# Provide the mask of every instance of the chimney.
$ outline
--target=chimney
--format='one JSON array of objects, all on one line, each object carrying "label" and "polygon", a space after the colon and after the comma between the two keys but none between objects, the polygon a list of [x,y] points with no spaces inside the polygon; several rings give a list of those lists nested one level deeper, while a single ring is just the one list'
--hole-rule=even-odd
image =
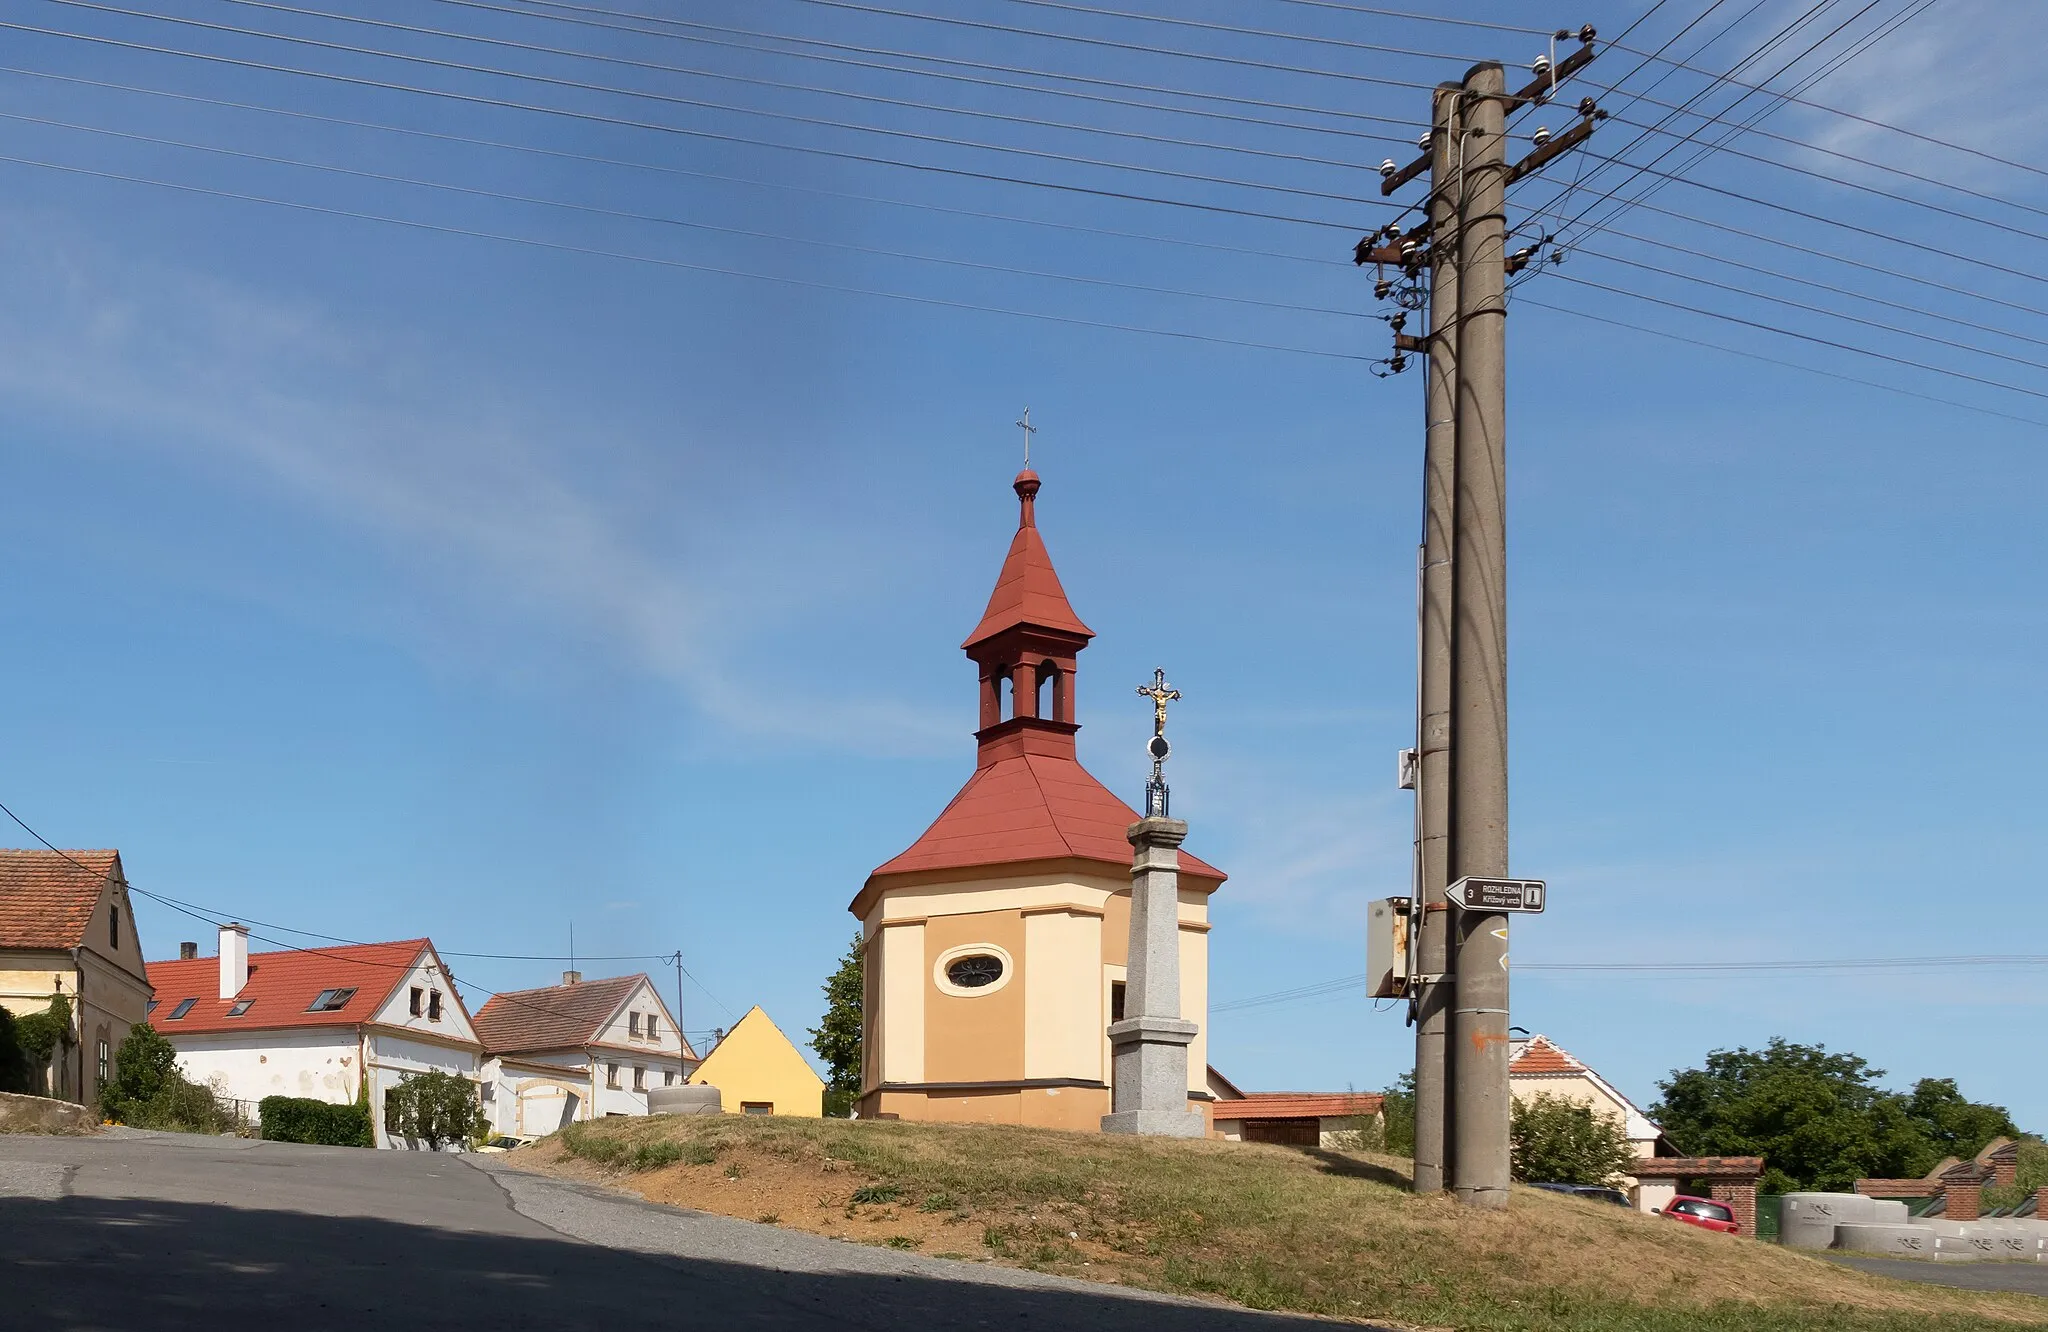
[{"label": "chimney", "polygon": [[196,942],[186,941],[179,944],[179,960],[195,960],[198,955]]},{"label": "chimney", "polygon": [[219,999],[226,1000],[234,999],[247,984],[249,969],[248,929],[237,922],[221,925],[219,932]]},{"label": "chimney", "polygon": [[562,984],[566,986],[578,984],[581,980],[581,972],[576,970],[565,970],[562,974]]}]

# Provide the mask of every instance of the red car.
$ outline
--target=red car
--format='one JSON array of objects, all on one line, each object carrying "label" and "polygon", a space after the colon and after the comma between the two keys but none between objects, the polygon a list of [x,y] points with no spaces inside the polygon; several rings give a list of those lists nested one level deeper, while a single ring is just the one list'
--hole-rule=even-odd
[{"label": "red car", "polygon": [[1740,1226],[1727,1204],[1707,1199],[1678,1195],[1662,1209],[1653,1209],[1653,1213],[1713,1231],[1730,1234],[1740,1234]]}]

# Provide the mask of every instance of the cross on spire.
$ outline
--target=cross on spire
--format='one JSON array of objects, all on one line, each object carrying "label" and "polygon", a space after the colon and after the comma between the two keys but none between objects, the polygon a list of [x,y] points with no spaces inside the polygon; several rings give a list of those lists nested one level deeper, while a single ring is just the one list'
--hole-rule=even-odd
[{"label": "cross on spire", "polygon": [[1023,431],[1023,466],[1027,471],[1030,466],[1030,456],[1031,438],[1036,432],[1036,428],[1030,424],[1030,408],[1024,409],[1021,419],[1014,423]]},{"label": "cross on spire", "polygon": [[1149,685],[1138,685],[1136,693],[1153,699],[1155,707],[1155,736],[1163,735],[1167,714],[1167,706],[1170,702],[1181,700],[1182,694],[1167,683],[1162,668],[1155,668],[1155,681]]},{"label": "cross on spire", "polygon": [[1154,708],[1154,734],[1147,747],[1152,761],[1151,777],[1146,786],[1146,817],[1169,817],[1169,790],[1163,775],[1163,763],[1172,750],[1164,735],[1168,704],[1181,698],[1181,693],[1167,682],[1162,668],[1155,668],[1153,683],[1138,686],[1136,692],[1153,700]]}]

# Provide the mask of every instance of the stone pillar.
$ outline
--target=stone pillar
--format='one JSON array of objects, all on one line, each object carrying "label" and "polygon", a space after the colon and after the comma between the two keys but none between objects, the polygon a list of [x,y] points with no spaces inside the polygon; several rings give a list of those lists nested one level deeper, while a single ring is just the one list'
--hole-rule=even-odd
[{"label": "stone pillar", "polygon": [[1756,1233],[1757,1203],[1757,1184],[1753,1181],[1717,1180],[1711,1183],[1711,1198],[1728,1206],[1740,1228],[1740,1234],[1753,1238]]},{"label": "stone pillar", "polygon": [[1112,1050],[1112,1112],[1101,1119],[1102,1132],[1197,1137],[1206,1135],[1204,1116],[1188,1106],[1188,1050],[1198,1027],[1180,1016],[1178,848],[1188,832],[1185,821],[1150,816],[1131,825],[1126,834],[1134,849],[1124,1019],[1107,1027]]},{"label": "stone pillar", "polygon": [[2048,1188],[2041,1188],[2036,1191],[2035,1198],[2035,1220],[2048,1222]]},{"label": "stone pillar", "polygon": [[1988,1156],[1987,1163],[1991,1172],[1990,1186],[1998,1188],[2011,1188],[2016,1184],[2017,1162],[2017,1144],[2008,1144]]},{"label": "stone pillar", "polygon": [[1982,1183],[1978,1181],[1951,1180],[1945,1183],[1943,1220],[1965,1222],[1978,1220],[1980,1216]]}]

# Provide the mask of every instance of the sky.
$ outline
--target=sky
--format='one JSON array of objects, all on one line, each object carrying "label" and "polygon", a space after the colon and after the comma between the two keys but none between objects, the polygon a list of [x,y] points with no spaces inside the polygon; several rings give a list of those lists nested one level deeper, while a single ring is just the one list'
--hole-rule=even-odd
[{"label": "sky", "polygon": [[[948,0],[948,24],[820,0],[282,4],[157,0],[121,5],[0,0],[9,51],[0,74],[0,521],[6,532],[0,800],[59,846],[120,848],[133,885],[287,940],[431,937],[450,959],[470,994],[548,983],[574,953],[588,977],[685,963],[683,1026],[702,1033],[759,1004],[799,1041],[857,924],[845,909],[869,871],[911,843],[971,772],[975,669],[960,654],[1014,530],[1019,413],[1031,408],[1041,527],[1076,611],[1098,632],[1078,677],[1081,759],[1127,801],[1140,797],[1149,709],[1131,690],[1159,665],[1179,688],[1170,776],[1191,849],[1231,874],[1213,902],[1211,1000],[1221,1006],[1362,973],[1367,902],[1408,892],[1412,809],[1394,758],[1412,740],[1422,375],[1375,376],[1389,339],[1352,243],[1385,220],[1377,162],[1410,157],[1430,85],[1487,56],[1526,66],[1548,37],[1307,6],[1127,0],[1139,20],[1017,0]],[[1722,192],[1612,167],[1657,157],[1635,135],[1698,91],[1716,108],[1741,90],[1608,50],[1583,87],[1614,111],[1587,153],[1517,187],[1514,223],[1564,234],[1566,258],[1513,292],[1509,390],[1512,871],[1550,881],[1550,910],[1513,928],[1518,964],[1727,962],[2042,954],[2044,656],[2040,258],[2044,175],[1964,151],[2043,162],[2020,7],[1942,0],[1802,94],[1865,120],[1782,104],[1729,147],[1837,180],[1687,146],[1657,167]],[[1936,1076],[2048,1128],[2048,1066],[2012,1051],[2044,1018],[2039,964],[1848,973],[1517,972],[1512,1020],[1554,1038],[1646,1106],[1670,1071],[1777,1036],[1865,1055],[1897,1086]],[[1412,1057],[1409,1029],[1352,990],[1215,1012],[1210,1059],[1251,1090],[1380,1088]],[[1723,73],[1812,6],[1685,3],[1654,12],[1623,43]],[[1858,9],[1837,4],[1748,67],[1755,81],[1820,42],[1789,80],[1919,5],[1890,0],[1829,39]],[[1433,17],[1627,30],[1644,4],[1433,6]],[[1603,233],[1557,226],[1621,183],[1659,188]],[[153,957],[209,927],[148,900],[137,921]],[[801,57],[914,51],[950,80]],[[604,12],[682,16],[729,31],[661,29]],[[308,7],[466,37],[334,21]]]}]

